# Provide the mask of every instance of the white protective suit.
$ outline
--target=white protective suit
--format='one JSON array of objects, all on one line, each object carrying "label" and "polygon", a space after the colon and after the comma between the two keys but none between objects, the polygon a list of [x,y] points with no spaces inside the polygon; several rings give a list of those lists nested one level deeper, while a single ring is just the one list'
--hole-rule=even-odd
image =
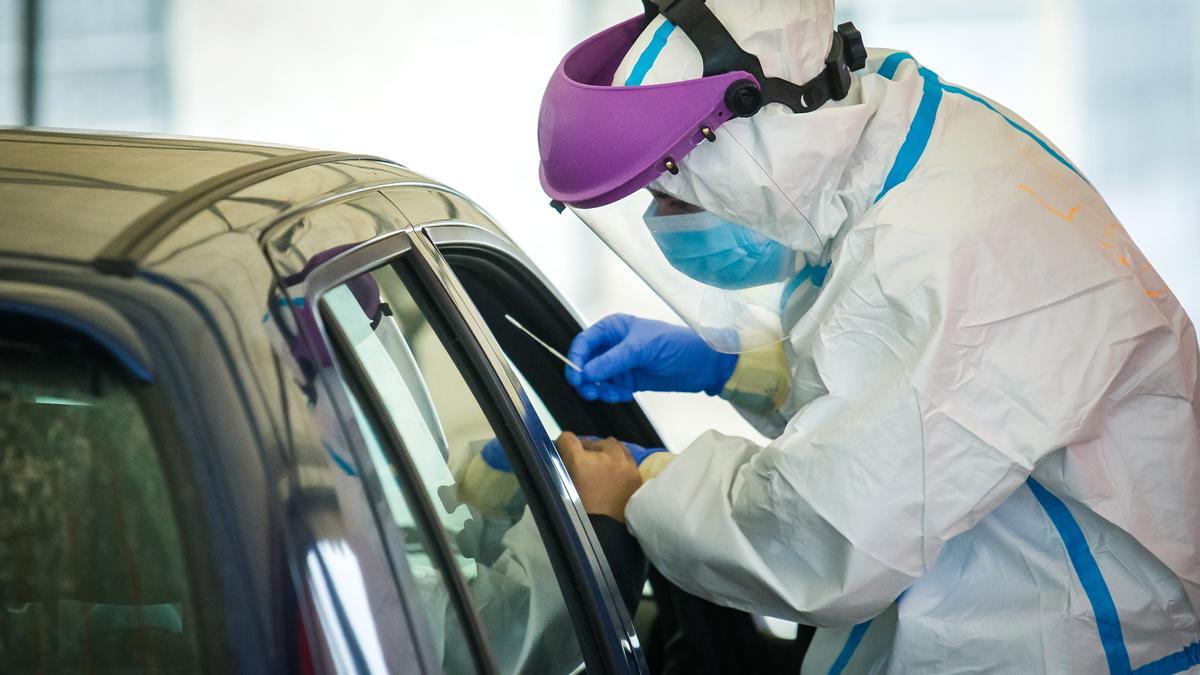
[{"label": "white protective suit", "polygon": [[[794,246],[811,246],[811,231],[796,236],[770,216],[799,207],[831,252],[831,267],[815,304],[784,318],[790,332],[774,371],[769,354],[743,355],[726,393],[773,440],[767,447],[709,432],[634,495],[626,511],[628,524],[657,568],[683,589],[725,605],[822,626],[805,661],[804,672],[958,673],[963,672],[1200,672],[1200,443],[1196,332],[1183,310],[1092,186],[1057,149],[1015,114],[969,91],[945,83],[906,54],[873,50],[849,98],[804,115],[777,106],[725,125],[757,145],[748,152],[722,152],[723,143],[703,144],[681,161],[682,171],[655,184],[670,194]],[[803,82],[818,72],[832,32],[832,0],[709,0],[708,5],[743,47],[761,57],[766,74]],[[701,74],[700,57],[681,29],[672,32],[642,83],[693,79]],[[737,162],[756,155],[779,190],[758,190],[738,178],[760,174]],[[613,79],[621,83],[663,18],[649,25]],[[747,404],[775,400],[774,410]]]}]

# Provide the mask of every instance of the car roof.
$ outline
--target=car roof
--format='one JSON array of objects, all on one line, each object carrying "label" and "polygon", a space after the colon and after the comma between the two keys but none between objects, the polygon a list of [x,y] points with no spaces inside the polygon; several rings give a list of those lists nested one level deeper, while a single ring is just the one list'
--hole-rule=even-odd
[{"label": "car roof", "polygon": [[[214,212],[231,230],[249,227],[251,219],[262,223],[287,210],[328,194],[329,190],[382,181],[413,181],[448,192],[454,191],[401,166],[378,157],[198,138],[0,127],[0,254],[126,266],[125,271],[170,235],[188,240],[189,230],[211,227],[211,219],[192,217],[206,210]],[[339,175],[338,184],[313,179],[313,170]],[[305,168],[309,179],[274,180]],[[504,236],[494,224],[487,221],[486,228]]]},{"label": "car roof", "polygon": [[0,251],[75,260],[92,260],[133,222],[174,197],[206,181],[261,162],[305,153],[303,149],[195,139],[18,129],[0,129]]}]

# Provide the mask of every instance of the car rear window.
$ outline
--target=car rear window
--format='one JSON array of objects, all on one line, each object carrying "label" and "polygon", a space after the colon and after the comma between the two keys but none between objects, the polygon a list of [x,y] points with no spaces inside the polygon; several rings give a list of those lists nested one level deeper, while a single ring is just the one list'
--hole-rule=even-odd
[{"label": "car rear window", "polygon": [[191,673],[201,671],[195,612],[180,534],[159,455],[133,384],[102,352],[90,349],[84,340],[17,333],[14,320],[0,316],[0,673],[85,672]]}]

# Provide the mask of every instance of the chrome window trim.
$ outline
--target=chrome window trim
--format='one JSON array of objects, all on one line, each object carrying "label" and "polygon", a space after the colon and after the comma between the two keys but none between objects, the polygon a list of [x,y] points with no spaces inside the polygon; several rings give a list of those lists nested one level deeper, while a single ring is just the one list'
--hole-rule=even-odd
[{"label": "chrome window trim", "polygon": [[[327,206],[351,200],[373,191],[380,192],[381,197],[394,206],[381,191],[388,188],[405,187],[434,187],[434,185],[418,181],[398,180],[389,180],[362,184],[350,189],[341,189],[323,194],[307,201],[290,207],[281,212],[274,214],[257,234],[260,245],[264,245],[275,233],[275,229],[294,220],[298,217]],[[376,241],[377,237],[360,243],[356,247]],[[411,223],[407,227],[396,231],[405,231],[413,229]],[[397,214],[407,221],[407,217],[397,209]]]},{"label": "chrome window trim", "polygon": [[[303,292],[306,304],[311,307],[318,307],[317,303],[325,292],[355,277],[385,265],[413,249],[411,230],[397,230],[382,234],[360,243],[317,266],[304,281]],[[326,332],[323,322],[317,321],[322,337],[328,341],[330,336]]]},{"label": "chrome window trim", "polygon": [[[419,186],[455,196],[463,200],[473,208],[485,216],[489,224],[498,231],[503,231],[495,223],[495,218],[485,209],[472,199],[463,193],[455,189],[445,185],[431,182]],[[441,222],[461,222],[459,221],[428,221],[417,224],[413,224],[418,228],[424,227],[427,225],[435,225]],[[404,211],[400,205],[396,204],[397,209]],[[460,224],[469,224],[463,222]]]}]

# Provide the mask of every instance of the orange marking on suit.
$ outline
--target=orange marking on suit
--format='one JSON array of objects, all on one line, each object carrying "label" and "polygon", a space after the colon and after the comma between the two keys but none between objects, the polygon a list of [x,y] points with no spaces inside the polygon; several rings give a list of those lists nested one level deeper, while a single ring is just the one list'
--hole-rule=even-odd
[{"label": "orange marking on suit", "polygon": [[1018,189],[1026,192],[1037,200],[1041,206],[1051,213],[1055,215],[1066,222],[1071,222],[1080,209],[1079,205],[1070,208],[1066,214],[1064,214],[1051,206],[1031,188],[1023,184],[1019,184]]}]

